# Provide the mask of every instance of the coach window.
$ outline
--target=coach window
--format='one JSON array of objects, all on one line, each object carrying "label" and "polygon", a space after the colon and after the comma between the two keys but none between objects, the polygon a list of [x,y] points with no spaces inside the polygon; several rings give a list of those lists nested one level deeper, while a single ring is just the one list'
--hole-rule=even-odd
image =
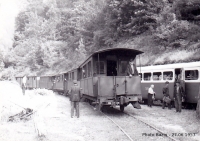
[{"label": "coach window", "polygon": [[144,73],[144,81],[150,81],[151,79],[151,73]]},{"label": "coach window", "polygon": [[73,81],[75,77],[74,76],[74,72],[72,72],[72,79]]},{"label": "coach window", "polygon": [[126,72],[126,70],[128,63],[127,61],[121,61],[121,65],[120,72],[121,74],[125,74]]},{"label": "coach window", "polygon": [[162,73],[160,72],[153,72],[153,80],[157,81],[162,79]]},{"label": "coach window", "polygon": [[104,62],[102,61],[98,62],[96,62],[96,66],[97,74],[104,74]]},{"label": "coach window", "polygon": [[69,73],[69,80],[71,80],[71,73]]},{"label": "coach window", "polygon": [[68,73],[66,74],[64,74],[64,79],[67,80],[68,80]]},{"label": "coach window", "polygon": [[163,72],[163,80],[173,80],[173,72],[171,71],[165,71],[167,72]]},{"label": "coach window", "polygon": [[87,72],[86,64],[85,66],[84,64],[82,71],[83,76],[82,74],[83,78],[86,78]]},{"label": "coach window", "polygon": [[186,70],[185,73],[185,80],[197,80],[199,78],[199,74],[198,70]]},{"label": "coach window", "polygon": [[61,81],[60,80],[60,76],[57,76],[57,82]]},{"label": "coach window", "polygon": [[91,60],[88,64],[88,77],[92,76],[92,73],[91,70],[92,72],[91,67]]}]

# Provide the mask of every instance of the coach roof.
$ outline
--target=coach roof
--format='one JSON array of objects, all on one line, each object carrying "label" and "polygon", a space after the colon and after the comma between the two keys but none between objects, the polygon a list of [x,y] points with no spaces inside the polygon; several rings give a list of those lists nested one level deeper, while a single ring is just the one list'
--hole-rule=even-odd
[{"label": "coach roof", "polygon": [[141,51],[129,48],[109,48],[105,49],[99,50],[90,55],[83,63],[82,62],[80,66],[79,64],[79,67],[83,65],[88,59],[97,54],[103,53],[116,52],[120,52],[121,54],[125,53],[137,55],[144,53]]}]

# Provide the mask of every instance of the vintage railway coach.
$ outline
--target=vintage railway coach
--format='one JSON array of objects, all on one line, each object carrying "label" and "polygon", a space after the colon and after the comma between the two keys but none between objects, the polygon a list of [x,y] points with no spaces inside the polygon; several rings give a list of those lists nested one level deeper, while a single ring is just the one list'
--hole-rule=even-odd
[{"label": "vintage railway coach", "polygon": [[190,63],[180,63],[163,65],[149,66],[138,68],[138,70],[141,70],[140,76],[141,75],[142,90],[142,94],[143,100],[147,100],[147,97],[148,89],[152,83],[153,84],[155,85],[154,91],[156,92],[155,98],[162,101],[163,96],[162,89],[164,86],[166,81],[170,82],[169,83],[169,90],[170,98],[173,99],[174,85],[176,78],[179,76],[183,82],[182,85],[185,91],[186,99],[185,103],[192,103],[196,104],[197,102],[199,90],[200,83],[200,79],[199,75],[200,71],[200,62],[194,62]]},{"label": "vintage railway coach", "polygon": [[47,75],[45,76],[41,76],[39,80],[39,88],[52,89],[53,89],[55,82],[55,76],[53,75]]},{"label": "vintage railway coach", "polygon": [[80,86],[80,80],[79,82],[80,77],[80,73],[79,68],[75,68],[77,69],[73,69],[69,71],[66,73],[65,72],[65,76],[64,91],[65,95],[68,95],[69,94],[69,90],[70,90],[73,84],[73,80],[79,80],[77,81],[79,86]]},{"label": "vintage railway coach", "polygon": [[[55,82],[53,88],[53,90],[61,92],[63,92],[64,95],[68,95],[70,93],[68,93],[71,88],[71,87],[73,84],[73,80],[77,80],[79,79],[79,75],[78,68],[71,70],[67,72],[63,72],[55,76],[55,80],[54,80]],[[78,85],[80,85],[79,81],[78,80]]]},{"label": "vintage railway coach", "polygon": [[58,91],[59,91],[59,92],[64,90],[64,80],[65,82],[64,77],[64,73],[59,74],[55,75],[53,82],[54,82],[53,89],[53,90]]},{"label": "vintage railway coach", "polygon": [[19,84],[21,86],[22,86],[22,82],[23,76],[16,76],[15,79]]},{"label": "vintage railway coach", "polygon": [[36,76],[27,76],[27,82],[26,80],[27,89],[39,88],[39,86],[38,77]]},{"label": "vintage railway coach", "polygon": [[112,49],[107,49],[95,52],[87,58],[85,62],[80,65],[79,76],[80,74],[80,85],[82,89],[83,96],[91,102],[98,104],[100,108],[105,105],[113,106],[119,105],[121,110],[123,111],[125,106],[126,106],[130,103],[135,104],[141,96],[141,83],[140,76],[136,76],[130,77],[126,76],[126,70],[128,63],[130,59],[134,59],[136,64],[136,56],[144,52],[142,52],[137,50],[125,48],[110,48]]}]

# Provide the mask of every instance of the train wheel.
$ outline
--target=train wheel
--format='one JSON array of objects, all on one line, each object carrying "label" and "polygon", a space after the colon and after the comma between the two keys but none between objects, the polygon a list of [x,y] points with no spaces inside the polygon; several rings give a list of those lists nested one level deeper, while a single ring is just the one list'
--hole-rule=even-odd
[{"label": "train wheel", "polygon": [[124,105],[120,105],[120,111],[122,111],[123,113],[124,109]]}]

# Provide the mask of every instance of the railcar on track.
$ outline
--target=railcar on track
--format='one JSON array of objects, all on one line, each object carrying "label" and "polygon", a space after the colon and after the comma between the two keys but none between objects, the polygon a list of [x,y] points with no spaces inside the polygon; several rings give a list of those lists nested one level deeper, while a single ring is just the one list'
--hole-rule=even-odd
[{"label": "railcar on track", "polygon": [[[123,112],[125,106],[129,104],[133,104],[133,105],[137,103],[139,99],[142,99],[141,86],[141,80],[139,75],[131,77],[127,76],[126,71],[127,66],[130,60],[133,59],[136,65],[136,56],[144,52],[142,52],[137,50],[125,48],[110,48],[95,52],[91,55],[77,68],[70,71],[65,72],[54,75],[49,75],[37,77],[35,76],[28,76],[27,82],[30,88],[43,88],[50,89],[58,91],[62,91],[65,95],[68,93],[73,83],[73,80],[77,80],[82,90],[82,94],[85,99],[91,103],[98,105],[101,109],[102,106],[108,105],[112,107],[119,106]],[[16,78],[21,85],[23,77]]]},{"label": "railcar on track", "polygon": [[[70,89],[73,84],[73,80],[78,80],[79,78],[79,69],[77,68],[75,69],[73,69],[69,71],[60,73],[54,76],[55,77],[54,80],[55,83],[53,87],[53,90],[60,92],[64,95],[68,95],[70,93],[68,93]],[[80,85],[80,83],[79,83],[80,81],[78,81],[78,85]]]},{"label": "railcar on track", "polygon": [[155,98],[157,100],[163,101],[162,100],[163,96],[162,92],[162,88],[164,87],[166,81],[170,82],[169,83],[169,90],[170,98],[173,99],[174,86],[175,80],[176,80],[178,76],[184,82],[183,84],[183,88],[185,92],[186,95],[185,104],[197,104],[200,83],[200,76],[199,78],[200,70],[200,62],[192,62],[190,63],[183,63],[169,64],[163,65],[149,66],[138,68],[140,72],[141,79],[142,95],[143,100],[147,100],[148,89],[152,83],[153,84],[155,85],[154,89],[156,93]]},{"label": "railcar on track", "polygon": [[133,105],[138,102],[138,100],[142,98],[141,87],[141,81],[139,76],[128,77],[126,73],[126,68],[130,59],[134,59],[135,64],[136,62],[136,56],[144,52],[142,52],[137,50],[125,48],[112,48],[98,51],[89,56],[79,67],[80,86],[82,89],[82,93],[85,98],[92,103],[99,105],[100,108],[105,105],[108,105],[112,107],[119,106],[122,111],[124,110],[124,107],[131,103]]}]

